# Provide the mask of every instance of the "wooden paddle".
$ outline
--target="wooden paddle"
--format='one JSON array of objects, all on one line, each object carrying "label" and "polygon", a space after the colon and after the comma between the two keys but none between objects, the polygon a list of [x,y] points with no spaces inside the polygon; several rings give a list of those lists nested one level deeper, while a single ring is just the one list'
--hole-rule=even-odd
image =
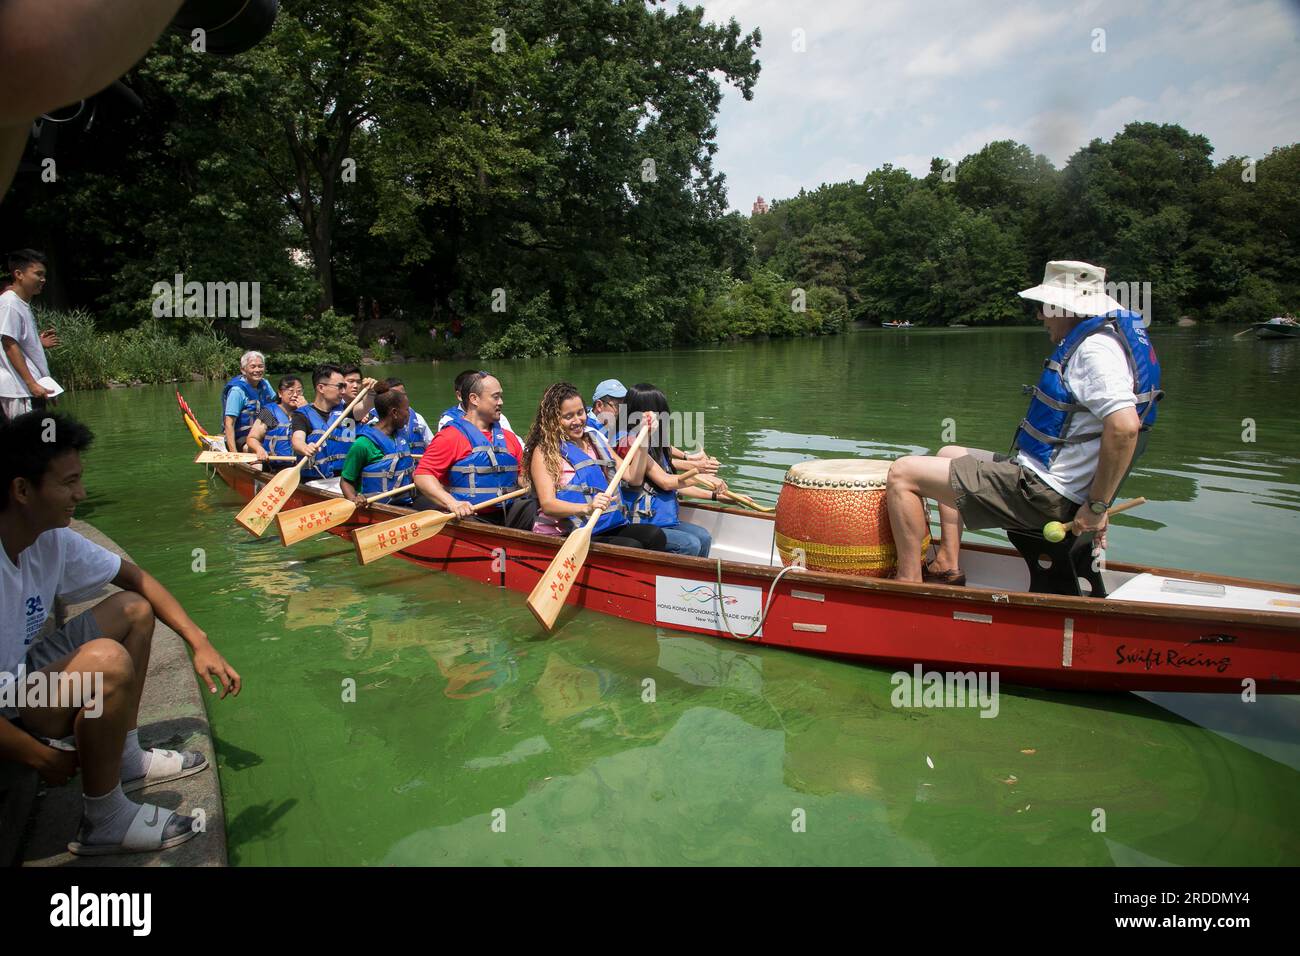
[{"label": "wooden paddle", "polygon": [[[746,496],[727,490],[719,492],[719,497],[723,500],[742,505],[761,512],[769,512],[774,509],[759,504]],[[712,491],[716,490],[716,486],[712,484],[705,476],[695,476],[693,482],[696,486]]]},{"label": "wooden paddle", "polygon": [[[1064,540],[1065,536],[1074,531],[1074,521],[1068,523],[1050,522],[1043,527],[1043,536],[1050,542],[1056,543]],[[1108,517],[1118,514],[1146,503],[1147,498],[1138,497],[1119,505],[1113,506],[1105,512]]]},{"label": "wooden paddle", "polygon": [[[302,471],[309,459],[304,457],[294,465],[277,473],[236,517],[236,522],[259,538],[299,485]],[[370,386],[364,386],[341,414],[325,431],[316,443],[322,446],[331,433],[347,418],[352,409],[369,391]]]},{"label": "wooden paddle", "polygon": [[1247,328],[1233,335],[1234,340],[1254,330],[1254,325],[1252,325]]},{"label": "wooden paddle", "polygon": [[[529,609],[545,630],[550,631],[587,557],[594,526],[604,512],[597,508],[580,528],[570,533],[528,597],[527,602]],[[652,422],[648,427],[643,427],[618,468],[605,493],[611,499],[617,495],[620,483],[631,461],[654,427]]]},{"label": "wooden paddle", "polygon": [[[446,524],[459,517],[453,513],[436,510],[427,510],[357,529],[353,534],[358,560],[363,566],[388,554],[396,553],[422,540],[426,540],[439,534]],[[513,492],[493,498],[474,506],[475,511],[496,505],[525,494],[529,489],[522,488]]]},{"label": "wooden paddle", "polygon": [[[313,504],[283,512],[277,516],[278,528],[283,545],[288,546],[322,531],[327,531],[347,521],[357,509],[357,503],[343,498],[339,498]],[[414,484],[407,484],[392,490],[371,496],[364,496],[367,504],[401,494],[414,488]]]},{"label": "wooden paddle", "polygon": [[[255,463],[259,460],[256,453],[217,451],[210,450],[199,452],[194,461],[203,464],[238,463]],[[297,456],[269,456],[264,460],[275,461],[294,461]]]}]

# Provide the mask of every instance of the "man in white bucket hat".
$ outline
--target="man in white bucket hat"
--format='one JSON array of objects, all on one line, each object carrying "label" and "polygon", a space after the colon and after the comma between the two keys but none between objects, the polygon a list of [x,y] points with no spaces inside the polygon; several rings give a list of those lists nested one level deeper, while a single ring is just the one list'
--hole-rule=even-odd
[{"label": "man in white bucket hat", "polygon": [[[1056,347],[1032,392],[1029,409],[1017,429],[1009,456],[956,446],[944,446],[936,456],[906,456],[892,463],[886,497],[898,555],[897,580],[962,585],[966,576],[959,568],[961,527],[1037,530],[1050,521],[1074,522],[1080,533],[1096,532],[1096,544],[1105,548],[1106,512],[1130,464],[1140,431],[1154,424],[1156,403],[1160,397],[1160,368],[1140,315],[1127,310],[1105,292],[1105,269],[1082,261],[1047,262],[1042,284],[1018,293],[1023,298],[1038,304],[1037,315]],[[926,498],[938,500],[943,540],[933,561],[923,566],[921,544],[928,529]]]}]

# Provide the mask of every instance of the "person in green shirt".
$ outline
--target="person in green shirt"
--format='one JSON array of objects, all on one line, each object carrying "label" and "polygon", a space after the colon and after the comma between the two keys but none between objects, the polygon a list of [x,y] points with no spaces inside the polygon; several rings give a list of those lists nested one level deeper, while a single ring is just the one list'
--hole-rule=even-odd
[{"label": "person in green shirt", "polygon": [[[375,411],[379,421],[357,426],[355,440],[345,459],[341,474],[340,488],[346,499],[364,505],[367,497],[389,491],[409,482],[416,463],[401,432],[406,425],[410,414],[409,400],[404,391],[380,383],[376,386]],[[390,499],[390,503],[398,503],[410,498],[408,496]]]}]

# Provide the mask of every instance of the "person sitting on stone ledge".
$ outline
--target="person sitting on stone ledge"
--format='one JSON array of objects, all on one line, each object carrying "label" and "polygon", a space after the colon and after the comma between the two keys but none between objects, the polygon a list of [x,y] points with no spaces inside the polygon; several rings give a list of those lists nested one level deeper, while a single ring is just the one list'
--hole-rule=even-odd
[{"label": "person sitting on stone ledge", "polygon": [[[0,427],[0,705],[0,758],[35,767],[47,784],[62,785],[81,769],[85,804],[79,830],[68,850],[81,856],[156,851],[181,844],[196,835],[195,819],[151,804],[135,804],[125,793],[196,774],[209,766],[202,753],[140,748],[137,722],[156,618],[173,628],[192,649],[194,667],[212,693],[239,694],[242,680],[173,596],[149,573],[69,528],[76,506],[86,497],[81,456],[94,437],[86,427],[68,416],[33,410]],[[56,596],[70,601],[92,595],[109,582],[122,589],[57,628],[52,610]]]}]

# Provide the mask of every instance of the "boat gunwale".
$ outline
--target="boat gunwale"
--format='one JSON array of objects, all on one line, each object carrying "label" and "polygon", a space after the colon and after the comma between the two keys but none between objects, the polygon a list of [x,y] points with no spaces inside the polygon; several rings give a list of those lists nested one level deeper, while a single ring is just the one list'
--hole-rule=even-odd
[{"label": "boat gunwale", "polygon": [[[1210,624],[1258,626],[1300,632],[1300,615],[1286,612],[1114,600],[918,582],[907,582],[818,571],[800,571],[792,580],[804,585],[873,592],[902,597],[926,597],[984,605],[1060,611],[1072,616],[1089,615],[1107,618],[1133,617],[1198,621]],[[783,568],[712,558],[690,557],[591,541],[594,553],[716,576],[721,562],[723,574],[773,581]],[[1300,594],[1300,585],[1241,578],[1207,572],[1108,562],[1107,569],[1125,573],[1143,573],[1208,583]],[[445,532],[457,537],[478,535],[550,546],[560,538],[483,523],[464,526],[449,522]],[[713,510],[755,520],[775,521],[775,515],[719,505],[691,503],[691,507]],[[256,481],[265,482],[270,474],[250,464],[224,463],[215,466],[216,471],[236,471]],[[1013,549],[965,542],[961,547],[1023,562],[1022,556]],[[413,514],[415,509],[375,502],[369,509],[395,517]],[[303,485],[294,494],[310,494],[322,500],[344,497],[339,493]],[[348,522],[331,531],[341,537],[346,529],[377,522]]]}]

